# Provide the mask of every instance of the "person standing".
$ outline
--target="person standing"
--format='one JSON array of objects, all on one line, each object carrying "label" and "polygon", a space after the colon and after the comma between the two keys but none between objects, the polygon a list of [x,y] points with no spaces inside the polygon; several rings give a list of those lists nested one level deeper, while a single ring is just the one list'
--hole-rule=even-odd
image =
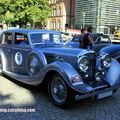
[{"label": "person standing", "polygon": [[86,35],[86,30],[85,29],[81,29],[80,42],[79,40],[80,44],[80,48],[84,48],[84,38],[83,40],[85,33]]},{"label": "person standing", "polygon": [[88,49],[93,49],[93,43],[92,32],[92,28],[93,30],[92,26],[90,26],[87,28],[87,32],[84,36],[83,39],[83,48]]}]

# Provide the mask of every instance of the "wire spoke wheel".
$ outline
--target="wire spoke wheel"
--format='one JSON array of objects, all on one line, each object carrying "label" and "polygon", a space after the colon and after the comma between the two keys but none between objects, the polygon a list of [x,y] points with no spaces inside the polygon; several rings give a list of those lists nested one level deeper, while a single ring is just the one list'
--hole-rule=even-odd
[{"label": "wire spoke wheel", "polygon": [[63,77],[57,73],[56,73],[54,74],[50,77],[50,78],[48,82],[48,90],[50,97],[51,101],[57,106],[61,108],[66,108],[73,102],[74,102],[75,95],[73,91],[69,86]]},{"label": "wire spoke wheel", "polygon": [[63,80],[62,80],[58,77],[54,78],[51,82],[51,93],[53,97],[55,100],[56,101],[60,103],[66,102],[65,101],[67,97],[67,88]]}]

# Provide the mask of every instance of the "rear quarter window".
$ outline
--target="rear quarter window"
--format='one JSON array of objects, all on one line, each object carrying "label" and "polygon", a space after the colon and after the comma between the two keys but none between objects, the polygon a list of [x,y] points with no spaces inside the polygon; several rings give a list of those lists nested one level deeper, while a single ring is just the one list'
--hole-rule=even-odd
[{"label": "rear quarter window", "polygon": [[13,38],[12,33],[8,32],[4,33],[3,33],[1,37],[1,43],[4,44],[12,44],[12,40]]}]

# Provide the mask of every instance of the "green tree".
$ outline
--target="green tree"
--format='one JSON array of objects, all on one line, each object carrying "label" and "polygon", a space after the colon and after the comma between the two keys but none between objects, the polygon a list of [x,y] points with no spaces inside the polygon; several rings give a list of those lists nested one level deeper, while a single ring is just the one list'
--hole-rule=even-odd
[{"label": "green tree", "polygon": [[42,26],[45,22],[45,21],[48,17],[51,11],[51,8],[49,6],[49,0],[4,0],[0,1],[0,16],[4,15],[4,20],[8,23],[9,21],[9,23],[13,22],[19,24],[20,26],[25,25],[26,27],[27,23],[30,23],[34,28],[38,23]]},{"label": "green tree", "polygon": [[10,0],[1,0],[0,3],[0,22],[1,22],[5,21],[6,13],[8,12],[9,8]]},{"label": "green tree", "polygon": [[0,22],[1,24],[4,20],[4,15],[0,15]]},{"label": "green tree", "polygon": [[11,11],[7,11],[5,15],[5,21],[8,26],[8,28],[11,23],[12,21],[13,23],[14,15],[15,14],[11,13],[9,12]]}]

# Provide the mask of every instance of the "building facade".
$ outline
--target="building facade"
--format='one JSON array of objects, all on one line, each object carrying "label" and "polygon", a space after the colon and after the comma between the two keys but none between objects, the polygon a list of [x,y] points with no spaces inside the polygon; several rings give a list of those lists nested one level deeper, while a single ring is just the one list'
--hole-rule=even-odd
[{"label": "building facade", "polygon": [[47,28],[50,29],[61,31],[65,32],[67,28],[73,28],[74,26],[74,22],[75,18],[74,20],[75,14],[75,0],[51,0],[51,4],[50,2],[52,8],[52,12],[50,17],[48,18],[47,23]]},{"label": "building facade", "polygon": [[86,26],[91,25],[93,26],[95,32],[105,33],[106,34],[110,34],[114,33],[115,30],[120,29],[120,0],[83,0],[85,1],[81,0],[76,0],[76,10],[75,17],[76,15],[75,20],[75,27],[79,29],[80,29]]}]

